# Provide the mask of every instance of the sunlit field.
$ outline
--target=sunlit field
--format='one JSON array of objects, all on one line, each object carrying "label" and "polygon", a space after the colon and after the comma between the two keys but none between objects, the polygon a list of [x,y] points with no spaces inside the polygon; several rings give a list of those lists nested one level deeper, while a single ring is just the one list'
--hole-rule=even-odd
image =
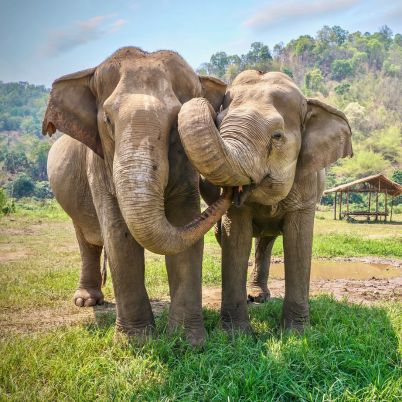
[{"label": "sunlit field", "polygon": [[[0,281],[1,356],[0,371],[0,399],[5,400],[204,400],[398,400],[402,399],[401,354],[402,306],[400,295],[373,302],[354,303],[321,292],[314,292],[311,301],[311,326],[303,336],[281,333],[279,319],[282,302],[280,293],[265,305],[250,305],[250,312],[255,333],[251,335],[237,334],[229,335],[219,329],[219,305],[206,303],[204,312],[208,338],[204,348],[193,351],[179,334],[169,338],[167,331],[168,286],[163,257],[147,253],[146,268],[147,287],[157,316],[156,335],[143,346],[119,344],[114,341],[114,307],[111,280],[104,289],[107,306],[84,309],[75,308],[71,300],[79,275],[80,260],[72,225],[66,216],[54,202],[43,206],[33,205],[18,206],[16,214],[1,218],[0,252],[1,256]],[[329,212],[318,212],[315,227],[314,258],[338,256],[356,257],[381,256],[398,262],[402,257],[402,239],[399,225],[391,224],[365,225],[334,221]],[[206,237],[203,278],[205,292],[220,288],[220,249],[211,231]],[[274,255],[279,258],[282,253],[281,238],[274,247]],[[283,280],[275,280],[279,285],[283,287]]]}]

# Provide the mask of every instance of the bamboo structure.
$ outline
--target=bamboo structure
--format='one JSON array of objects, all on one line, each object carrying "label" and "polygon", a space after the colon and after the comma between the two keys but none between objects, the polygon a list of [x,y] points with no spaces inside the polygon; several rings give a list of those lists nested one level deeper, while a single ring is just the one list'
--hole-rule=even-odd
[{"label": "bamboo structure", "polygon": [[[367,221],[369,221],[372,216],[375,221],[381,221],[381,217],[386,222],[389,215],[389,220],[391,223],[393,216],[393,198],[402,194],[402,186],[381,174],[377,174],[329,189],[324,192],[323,194],[334,193],[334,221],[338,217],[340,221],[344,217],[348,218],[354,216],[361,216],[366,217]],[[361,211],[351,210],[350,203],[350,193],[368,193],[368,210]],[[384,194],[384,208],[380,212],[379,205],[379,194]],[[375,195],[375,212],[371,212],[371,198],[373,192]],[[342,212],[343,200],[343,193],[345,193],[346,212]],[[388,205],[389,200],[388,195],[391,197],[391,201],[390,216]],[[339,194],[339,205],[338,202],[338,192]]]}]

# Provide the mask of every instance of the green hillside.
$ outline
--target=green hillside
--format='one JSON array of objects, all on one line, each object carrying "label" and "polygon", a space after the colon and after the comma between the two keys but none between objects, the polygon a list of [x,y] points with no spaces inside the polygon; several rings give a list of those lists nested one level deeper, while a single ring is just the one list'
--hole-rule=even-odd
[{"label": "green hillside", "polygon": [[[260,42],[252,43],[248,52],[242,55],[229,55],[223,51],[213,54],[209,61],[199,66],[198,73],[217,76],[230,84],[238,73],[246,69],[257,69],[263,71],[281,71],[292,77],[306,96],[317,97],[343,110],[349,118],[353,130],[354,158],[340,161],[328,170],[328,186],[380,172],[401,182],[402,171],[402,34],[395,34],[386,26],[374,33],[348,32],[338,26],[331,27],[325,26],[314,36],[304,35],[287,43],[276,44],[272,49]],[[25,82],[13,83],[0,82],[0,187],[6,188],[9,195],[18,198],[24,196],[35,196],[39,198],[51,196],[48,189],[46,171],[46,158],[51,141],[41,135],[41,124],[49,92],[44,86],[31,85]]]}]

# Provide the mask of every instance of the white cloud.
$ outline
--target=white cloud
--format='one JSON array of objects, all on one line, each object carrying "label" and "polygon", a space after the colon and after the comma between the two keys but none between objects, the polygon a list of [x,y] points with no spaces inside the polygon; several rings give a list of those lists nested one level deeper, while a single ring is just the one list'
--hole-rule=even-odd
[{"label": "white cloud", "polygon": [[244,24],[247,27],[259,30],[263,30],[282,23],[288,23],[297,21],[310,19],[316,17],[320,17],[347,10],[359,2],[361,0],[331,0],[321,1],[317,0],[311,1],[305,1],[289,0],[282,3],[269,5],[260,10],[245,21]]},{"label": "white cloud", "polygon": [[109,15],[107,16],[96,16],[86,20],[78,21],[68,28],[50,32],[48,40],[41,50],[42,55],[47,56],[54,57],[58,55],[71,50],[79,46],[99,39],[109,34],[118,30],[128,22],[123,19],[117,19],[111,22],[109,22],[114,15]]},{"label": "white cloud", "polygon": [[128,21],[124,19],[118,19],[111,24],[111,29],[113,32],[119,30],[122,26],[126,25]]}]

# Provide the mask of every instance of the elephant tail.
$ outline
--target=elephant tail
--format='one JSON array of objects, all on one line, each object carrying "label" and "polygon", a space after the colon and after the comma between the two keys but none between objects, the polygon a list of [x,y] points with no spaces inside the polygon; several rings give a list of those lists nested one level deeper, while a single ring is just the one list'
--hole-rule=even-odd
[{"label": "elephant tail", "polygon": [[105,247],[103,250],[103,263],[101,271],[102,283],[102,287],[105,286],[107,279],[107,255]]}]

